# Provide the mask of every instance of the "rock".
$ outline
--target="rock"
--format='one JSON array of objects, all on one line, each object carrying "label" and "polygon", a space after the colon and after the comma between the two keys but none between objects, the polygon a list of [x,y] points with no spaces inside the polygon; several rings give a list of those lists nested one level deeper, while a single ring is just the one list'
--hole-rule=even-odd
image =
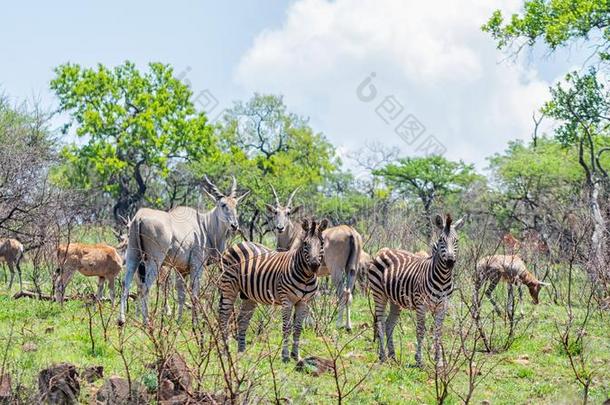
[{"label": "rock", "polygon": [[325,372],[334,370],[334,366],[332,360],[322,358],[315,356],[311,356],[304,359],[298,361],[296,365],[296,371],[304,372],[312,374],[314,376],[318,376]]},{"label": "rock", "polygon": [[491,402],[488,400],[483,400],[482,402],[481,400],[481,405],[491,405]]},{"label": "rock", "polygon": [[526,365],[530,363],[528,355],[520,355],[518,358],[513,361],[514,363],[522,365]]},{"label": "rock", "polygon": [[78,399],[80,392],[80,387],[77,370],[74,365],[66,363],[55,365],[45,369],[41,370],[38,376],[38,388],[40,396],[40,402],[58,404],[74,404],[78,403]]},{"label": "rock", "polygon": [[54,332],[54,327],[47,327],[46,329],[45,327],[44,333],[46,334],[50,334]]},{"label": "rock", "polygon": [[128,380],[117,376],[113,376],[106,380],[103,386],[98,391],[96,395],[96,404],[101,405],[111,405],[126,404],[133,405],[148,404],[148,395],[144,386],[138,382],[132,381],[131,394],[130,396],[129,385]]},{"label": "rock", "polygon": [[34,352],[38,350],[38,348],[36,344],[32,342],[26,342],[26,343],[22,345],[22,350],[25,352]]},{"label": "rock", "polygon": [[[191,372],[183,357],[177,353],[173,353],[163,362],[159,362],[157,365],[158,374],[162,383],[166,384],[165,399],[169,399],[172,396],[188,393],[190,392],[192,381],[192,377]],[[171,383],[173,395],[170,395],[169,385],[166,380]]]},{"label": "rock", "polygon": [[82,378],[89,383],[93,383],[99,379],[103,378],[103,373],[104,369],[103,366],[99,365],[97,366],[92,366],[86,367],[82,373]]},{"label": "rock", "polygon": [[0,376],[0,403],[8,403],[12,396],[12,387],[11,376],[7,373],[2,373]]}]

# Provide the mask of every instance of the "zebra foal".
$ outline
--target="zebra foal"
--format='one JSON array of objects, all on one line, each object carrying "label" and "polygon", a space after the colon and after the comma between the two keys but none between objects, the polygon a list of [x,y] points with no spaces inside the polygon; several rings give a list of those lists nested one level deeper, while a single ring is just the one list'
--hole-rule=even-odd
[{"label": "zebra foal", "polygon": [[[425,332],[425,319],[426,311],[432,312],[435,318],[434,337],[435,360],[438,364],[442,361],[440,350],[441,327],[447,308],[448,299],[453,290],[453,268],[456,262],[458,237],[456,231],[463,225],[463,218],[453,224],[451,216],[447,215],[445,220],[438,214],[435,219],[435,224],[439,231],[438,240],[432,245],[432,251],[429,257],[422,257],[403,250],[385,248],[379,251],[368,269],[370,287],[375,304],[375,328],[379,343],[379,359],[383,362],[386,358],[384,343],[384,332],[387,340],[388,355],[395,359],[395,350],[393,340],[393,332],[401,311],[404,308],[417,311],[417,323],[416,328],[417,340],[415,359],[418,367],[422,366],[422,343]],[[389,301],[390,307],[389,315],[386,320],[385,310]]]},{"label": "zebra foal", "polygon": [[[243,300],[237,320],[238,332],[238,352],[244,352],[246,345],[246,331],[257,304],[282,306],[283,331],[282,360],[286,362],[291,358],[299,359],[299,341],[302,328],[302,322],[307,312],[309,302],[316,294],[318,287],[317,272],[321,265],[323,254],[323,242],[322,233],[328,225],[328,221],[324,220],[318,225],[305,219],[302,223],[303,232],[294,249],[284,252],[273,251],[257,243],[245,242],[233,246],[226,251],[222,259],[223,268],[219,285],[221,294],[219,314],[221,331],[226,338],[228,329],[228,321],[231,316],[235,302],[239,296]],[[293,344],[289,357],[288,344],[291,331],[293,334]]]}]

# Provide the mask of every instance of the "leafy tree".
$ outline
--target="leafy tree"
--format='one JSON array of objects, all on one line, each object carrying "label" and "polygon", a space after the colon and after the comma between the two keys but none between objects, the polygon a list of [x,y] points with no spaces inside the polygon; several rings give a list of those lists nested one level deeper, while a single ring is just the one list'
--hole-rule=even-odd
[{"label": "leafy tree", "polygon": [[281,96],[255,94],[248,102],[237,102],[226,113],[217,131],[221,147],[221,154],[214,160],[192,165],[192,169],[196,175],[203,172],[212,173],[221,185],[227,174],[235,175],[241,187],[251,189],[256,192],[245,201],[241,213],[248,223],[250,238],[254,238],[256,232],[261,238],[265,231],[256,227],[266,211],[265,204],[275,201],[270,186],[274,186],[281,198],[286,198],[296,188],[301,187],[295,201],[315,193],[328,177],[337,171],[340,164],[333,147],[323,135],[315,132],[309,125],[306,119],[288,111]]},{"label": "leafy tree", "polygon": [[399,159],[397,163],[391,163],[380,169],[374,170],[373,174],[382,177],[386,183],[396,189],[407,198],[418,198],[422,203],[425,215],[429,216],[432,205],[435,200],[462,191],[479,177],[475,172],[473,166],[460,161],[456,162],[450,161],[443,157],[434,155],[427,157],[411,157]]},{"label": "leafy tree", "polygon": [[91,190],[100,190],[111,195],[114,200],[113,212],[116,222],[129,215],[145,198],[150,183],[160,178],[166,178],[175,162],[199,160],[212,157],[217,153],[216,140],[203,112],[197,112],[193,106],[191,90],[173,76],[173,70],[170,66],[159,63],[150,63],[148,72],[140,72],[131,61],[111,69],[100,64],[94,68],[85,68],[75,64],[64,64],[55,69],[56,76],[51,82],[51,88],[59,99],[59,111],[68,114],[69,120],[64,129],[66,133],[71,126],[76,127],[75,134],[80,140],[65,147],[62,152],[66,163],[56,177],[70,186]]},{"label": "leafy tree", "polygon": [[547,241],[552,234],[564,238],[571,238],[570,229],[566,228],[564,219],[571,214],[574,197],[578,195],[583,183],[584,176],[578,162],[577,151],[573,148],[566,148],[556,140],[542,137],[528,144],[521,141],[511,142],[505,152],[496,154],[489,159],[494,188],[487,198],[492,210],[506,231],[519,231],[533,230]]},{"label": "leafy tree", "polygon": [[610,38],[610,1],[606,0],[526,0],[524,4],[524,12],[520,15],[516,14],[512,15],[508,22],[499,10],[495,11],[487,23],[483,26],[483,30],[489,32],[496,41],[500,49],[516,46],[517,51],[526,46],[532,46],[541,39],[553,51],[575,40],[582,39],[589,40],[592,33],[599,32],[599,41],[596,47],[596,51],[602,60],[609,60]]},{"label": "leafy tree", "polygon": [[[610,280],[610,271],[606,264],[608,253],[607,239],[606,235],[608,227],[600,206],[600,193],[608,197],[607,173],[600,164],[600,154],[606,151],[605,147],[599,148],[599,138],[605,139],[610,125],[610,94],[601,82],[595,67],[590,67],[589,71],[583,74],[573,72],[566,75],[564,83],[560,83],[551,89],[552,98],[543,108],[544,113],[561,122],[555,137],[565,146],[575,146],[578,150],[578,161],[585,174],[591,217],[594,227],[592,235],[590,273],[594,279],[601,273]],[[482,28],[495,38],[500,49],[506,49],[517,45],[517,52],[525,46],[532,46],[541,39],[552,51],[580,40],[588,41],[594,50],[594,54],[585,63],[594,62],[604,67],[610,59],[610,2],[606,0],[526,0],[522,15],[513,15],[509,22],[505,22],[502,12],[496,11]]]}]

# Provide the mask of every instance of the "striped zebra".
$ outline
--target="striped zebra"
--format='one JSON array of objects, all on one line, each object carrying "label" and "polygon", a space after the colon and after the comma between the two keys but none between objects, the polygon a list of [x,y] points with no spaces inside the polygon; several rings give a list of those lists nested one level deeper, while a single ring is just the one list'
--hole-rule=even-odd
[{"label": "striped zebra", "polygon": [[[323,242],[322,233],[328,225],[328,220],[322,220],[318,226],[315,221],[303,220],[302,227],[304,231],[295,248],[285,252],[273,251],[257,243],[245,242],[233,246],[226,251],[222,258],[223,270],[220,280],[220,328],[227,337],[228,321],[232,314],[235,301],[241,296],[242,302],[237,320],[238,330],[238,352],[244,352],[246,345],[245,334],[257,304],[282,306],[283,332],[282,361],[289,361],[288,342],[291,331],[293,332],[293,344],[290,357],[299,360],[299,340],[302,328],[302,322],[308,310],[308,303],[316,294],[318,287],[317,272],[321,265],[323,254]],[[294,326],[292,323],[294,311]]]},{"label": "striped zebra", "polygon": [[[418,367],[422,366],[422,342],[425,332],[425,315],[428,310],[434,314],[435,319],[434,338],[435,360],[438,364],[442,361],[440,350],[441,327],[447,308],[448,299],[453,289],[453,268],[456,262],[458,237],[456,231],[463,225],[463,218],[452,224],[452,217],[448,214],[445,220],[438,214],[434,222],[439,231],[438,240],[434,243],[430,257],[422,257],[406,251],[386,248],[380,250],[369,267],[369,281],[375,304],[375,322],[376,334],[379,340],[379,359],[383,362],[386,358],[384,346],[384,332],[387,339],[388,355],[392,358],[396,357],[392,334],[402,309],[415,310],[417,315],[417,343],[415,359]],[[386,321],[385,309],[389,301],[390,310]]]}]

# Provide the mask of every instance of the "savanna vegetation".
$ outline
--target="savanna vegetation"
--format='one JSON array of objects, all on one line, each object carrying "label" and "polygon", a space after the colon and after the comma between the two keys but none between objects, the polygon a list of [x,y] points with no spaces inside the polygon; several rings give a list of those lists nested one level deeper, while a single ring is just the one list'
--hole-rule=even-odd
[{"label": "savanna vegetation", "polygon": [[[606,0],[525,0],[521,14],[508,16],[496,11],[482,27],[502,51],[513,57],[536,45],[552,51],[571,46],[585,46],[592,51],[580,71],[566,72],[565,78],[551,88],[549,101],[536,112],[528,141],[514,140],[488,159],[488,168],[478,171],[472,164],[439,156],[400,156],[395,148],[372,142],[348,159],[367,176],[353,175],[325,134],[315,131],[306,118],[292,113],[280,95],[258,94],[236,103],[214,124],[194,105],[192,89],[176,78],[172,67],[158,62],[138,67],[129,61],[116,67],[67,64],[56,67],[50,87],[58,101],[58,112],[0,97],[0,236],[23,242],[25,254],[22,264],[25,294],[15,285],[0,292],[0,402],[29,403],[53,400],[41,387],[39,371],[57,363],[75,364],[81,376],[79,389],[58,394],[67,403],[93,403],[105,379],[85,379],[86,367],[103,366],[103,375],[125,378],[133,402],[182,403],[602,403],[610,398],[610,152],[610,92],[607,79],[610,47],[610,3]],[[233,243],[245,238],[274,248],[276,242],[266,205],[276,202],[272,185],[283,204],[298,186],[293,204],[302,206],[296,217],[328,218],[333,224],[350,224],[364,237],[364,250],[373,255],[382,247],[430,251],[435,232],[430,217],[439,212],[467,219],[459,234],[459,253],[453,274],[455,287],[443,329],[443,363],[433,362],[430,333],[426,334],[424,367],[414,368],[415,314],[404,310],[396,331],[397,359],[378,363],[372,303],[364,273],[354,293],[353,331],[335,328],[338,301],[325,285],[311,306],[311,315],[301,340],[302,357],[314,357],[324,364],[281,362],[281,316],[279,308],[258,306],[248,332],[246,352],[237,354],[235,340],[224,341],[218,327],[218,266],[211,262],[204,272],[195,321],[188,315],[177,321],[172,278],[159,278],[151,295],[151,324],[142,324],[136,300],[130,299],[126,326],[117,327],[118,302],[94,299],[97,281],[77,274],[66,290],[64,304],[52,301],[59,243],[75,242],[119,244],[129,221],[141,206],[167,210],[184,205],[206,210],[214,205],[202,188],[205,175],[223,190],[230,189],[234,175],[239,189],[252,191],[238,206],[241,231],[232,236]],[[505,309],[498,315],[481,289],[475,287],[477,261],[490,254],[518,254],[537,277],[548,284],[540,292],[540,304],[534,306],[525,288],[523,300],[510,301],[505,282],[492,293]],[[51,115],[60,113],[66,124],[59,129],[51,127]],[[168,377],[183,360],[180,384]],[[554,120],[553,132],[542,132],[540,122]]]}]

